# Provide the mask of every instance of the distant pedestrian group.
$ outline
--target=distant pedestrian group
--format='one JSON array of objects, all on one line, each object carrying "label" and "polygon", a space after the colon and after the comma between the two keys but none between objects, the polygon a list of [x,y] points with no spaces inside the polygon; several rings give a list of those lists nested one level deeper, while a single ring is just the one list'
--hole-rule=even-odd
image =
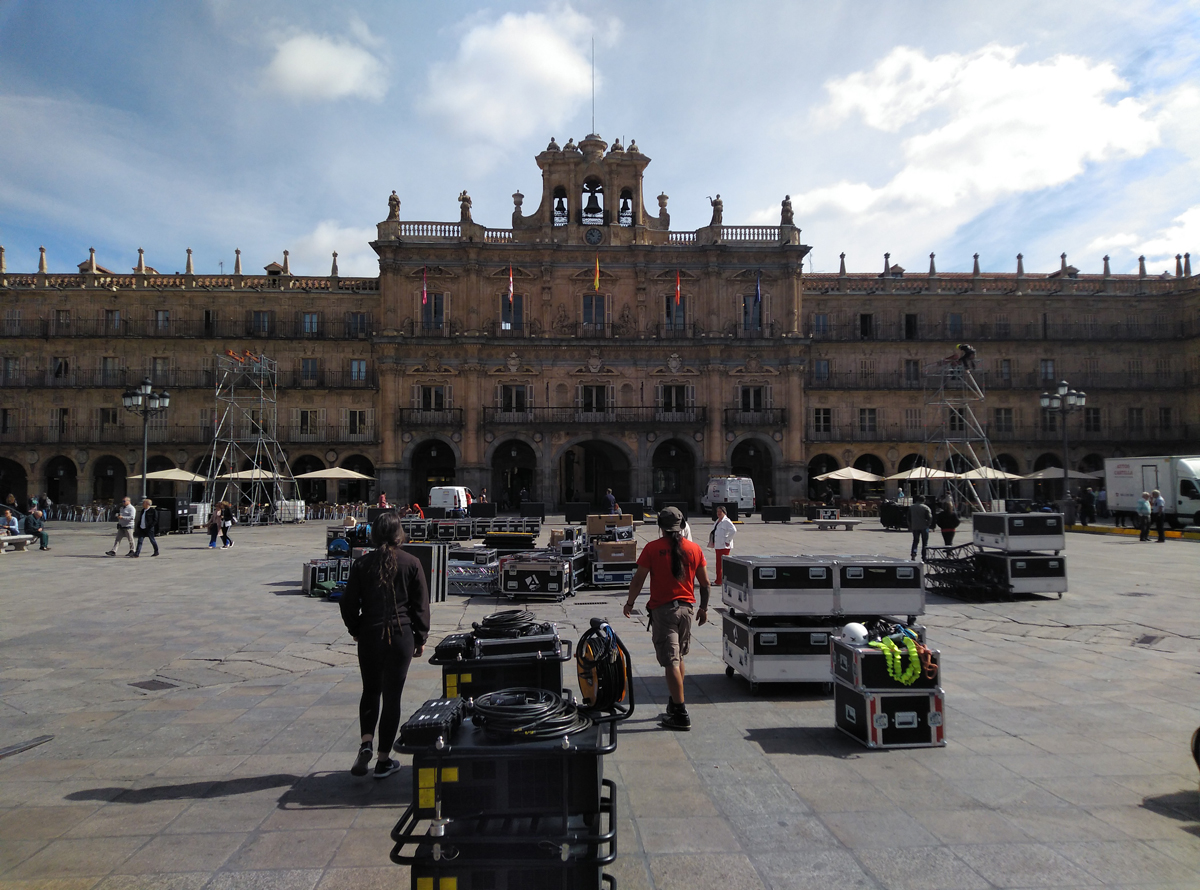
[{"label": "distant pedestrian group", "polygon": [[222,549],[234,547],[234,542],[230,536],[230,530],[237,520],[231,504],[225,501],[218,501],[214,506],[209,518],[206,528],[210,536],[209,549],[216,549],[216,543],[218,535],[222,538]]},{"label": "distant pedestrian group", "polygon": [[[118,512],[116,533],[112,547],[105,555],[112,557],[118,556],[117,551],[123,542],[127,545],[127,551],[124,555],[129,558],[139,558],[145,541],[149,540],[153,548],[152,556],[160,556],[160,550],[156,539],[158,531],[158,512],[150,498],[143,498],[140,511],[133,506],[131,498],[125,497]],[[134,542],[136,536],[136,547]]]}]

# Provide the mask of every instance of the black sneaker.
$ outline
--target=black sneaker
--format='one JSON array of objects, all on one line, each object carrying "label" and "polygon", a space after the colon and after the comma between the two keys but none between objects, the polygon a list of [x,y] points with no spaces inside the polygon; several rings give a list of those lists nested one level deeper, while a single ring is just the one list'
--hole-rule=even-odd
[{"label": "black sneaker", "polygon": [[386,777],[397,771],[400,767],[399,762],[392,758],[388,758],[377,761],[374,770],[374,779],[381,779]]},{"label": "black sneaker", "polygon": [[673,712],[667,714],[660,722],[660,726],[665,729],[684,731],[690,731],[691,727],[691,721],[685,705],[680,705],[678,709]]},{"label": "black sneaker", "polygon": [[666,719],[676,713],[679,708],[673,701],[673,700],[669,698],[665,711],[661,712],[659,715],[660,720]]},{"label": "black sneaker", "polygon": [[372,754],[372,747],[371,743],[366,743],[361,746],[351,770],[352,775],[360,777],[367,774]]}]

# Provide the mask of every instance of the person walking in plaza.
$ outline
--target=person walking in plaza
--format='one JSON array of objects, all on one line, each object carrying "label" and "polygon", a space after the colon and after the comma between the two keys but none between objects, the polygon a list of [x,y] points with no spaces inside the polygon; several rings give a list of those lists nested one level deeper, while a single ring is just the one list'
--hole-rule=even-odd
[{"label": "person walking in plaza", "polygon": [[960,520],[953,507],[952,501],[945,500],[934,520],[941,533],[945,546],[952,546],[956,529],[960,524]]},{"label": "person walking in plaza", "polygon": [[48,534],[44,529],[44,525],[43,514],[40,508],[35,508],[26,516],[25,523],[25,533],[32,535],[40,540],[40,551],[49,551]]},{"label": "person walking in plaza", "polygon": [[209,516],[206,526],[206,530],[210,536],[210,540],[208,546],[211,549],[216,549],[216,541],[221,529],[221,519],[223,502],[217,502],[214,506]]},{"label": "person walking in plaza", "polygon": [[134,551],[133,530],[137,511],[133,506],[130,498],[125,496],[118,514],[116,534],[113,545],[106,555],[113,557],[117,556],[117,549],[124,540],[128,545],[127,556],[132,555]]},{"label": "person walking in plaza", "polygon": [[372,525],[372,544],[376,549],[353,562],[346,589],[339,603],[342,620],[358,647],[358,658],[363,687],[359,709],[361,745],[350,773],[356,776],[366,776],[378,723],[378,756],[374,770],[375,779],[382,779],[399,769],[399,763],[390,755],[400,722],[401,697],[412,658],[422,655],[431,622],[429,589],[423,568],[415,557],[401,549],[404,537],[399,517],[394,513],[384,513]]},{"label": "person walking in plaza", "polygon": [[716,583],[718,587],[722,584],[723,574],[723,558],[731,552],[733,540],[737,533],[737,529],[727,515],[725,507],[717,505],[715,513],[717,518],[709,534],[709,545],[714,548],[715,554]]},{"label": "person walking in plaza", "polygon": [[156,538],[158,527],[158,512],[148,497],[142,500],[142,508],[135,524],[135,534],[137,538],[136,550],[128,555],[136,558],[140,557],[141,552],[144,541],[148,538],[153,548],[152,556],[157,557],[160,553]]},{"label": "person walking in plaza", "polygon": [[1143,492],[1136,506],[1136,510],[1138,526],[1140,532],[1139,541],[1150,541],[1149,536],[1152,508],[1149,492]]},{"label": "person walking in plaza", "polygon": [[614,515],[618,513],[618,508],[616,499],[610,487],[606,491],[605,497],[608,507],[608,515]]},{"label": "person walking in plaza", "polygon": [[[631,581],[623,613],[628,618],[646,580],[650,578],[650,594],[647,606],[649,624],[657,661],[664,668],[669,695],[667,710],[659,724],[665,729],[690,730],[691,724],[684,697],[685,658],[689,652],[693,614],[701,625],[707,623],[710,592],[705,559],[701,547],[682,537],[683,514],[675,507],[666,507],[658,516],[659,538],[647,544],[639,555],[635,575]],[[700,587],[700,603],[696,610],[695,586]]]},{"label": "person walking in plaza", "polygon": [[1151,510],[1151,515],[1158,534],[1157,543],[1165,542],[1165,530],[1164,526],[1165,518],[1165,501],[1159,489],[1154,489],[1151,493],[1151,498],[1150,502]]},{"label": "person walking in plaza", "polygon": [[924,560],[927,552],[930,527],[933,523],[932,511],[924,502],[923,496],[915,495],[909,510],[909,527],[912,534],[912,543],[910,559],[917,559],[918,542],[920,545],[922,561]]},{"label": "person walking in plaza", "polygon": [[231,548],[234,546],[234,542],[230,537],[230,530],[236,519],[232,506],[229,502],[222,502],[221,506],[220,521],[220,525],[222,541],[222,549]]},{"label": "person walking in plaza", "polygon": [[1081,525],[1086,528],[1090,522],[1094,524],[1096,517],[1096,495],[1089,486],[1085,486],[1080,494],[1079,501],[1079,509]]}]

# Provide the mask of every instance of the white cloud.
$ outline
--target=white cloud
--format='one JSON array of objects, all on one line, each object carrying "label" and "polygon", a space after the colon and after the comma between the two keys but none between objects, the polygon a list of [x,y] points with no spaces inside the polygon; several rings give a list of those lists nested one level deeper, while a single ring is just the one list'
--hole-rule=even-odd
[{"label": "white cloud", "polygon": [[296,34],[278,43],[274,57],[264,73],[267,86],[297,100],[329,100],[347,97],[356,97],[378,101],[385,95],[387,88],[385,67],[379,59],[360,44],[369,42],[370,36],[360,21],[351,22],[351,28],[359,43],[307,33]]},{"label": "white cloud", "polygon": [[[826,83],[829,102],[813,115],[819,126],[839,125],[857,117],[872,131],[906,136],[884,148],[879,167],[894,172],[882,185],[846,180],[805,192],[797,199],[797,214],[811,226],[814,216],[832,229],[834,220],[853,218],[856,227],[873,227],[895,247],[919,247],[934,243],[1008,196],[1059,186],[1081,175],[1089,163],[1142,156],[1160,143],[1159,127],[1141,100],[1109,97],[1127,87],[1111,65],[1065,54],[1029,64],[1017,62],[1018,48],[990,45],[970,54],[951,53],[930,58],[914,48],[897,47],[872,68]],[[773,207],[755,215],[768,220],[779,212]]]},{"label": "white cloud", "polygon": [[[1147,257],[1148,268],[1152,268],[1164,263],[1170,263],[1173,270],[1174,255],[1190,252],[1200,244],[1200,206],[1193,206],[1174,219],[1172,224],[1150,238],[1140,242],[1140,253]],[[1200,264],[1200,256],[1196,260]]]},{"label": "white cloud", "polygon": [[330,270],[333,250],[338,252],[339,274],[344,277],[366,276],[370,278],[379,274],[378,257],[368,243],[376,239],[377,233],[374,227],[365,228],[343,227],[333,220],[325,220],[318,224],[312,232],[299,239],[294,250],[290,251],[290,265],[295,273],[311,275],[327,275]]},{"label": "white cloud", "polygon": [[1097,237],[1085,247],[1085,253],[1091,254],[1101,252],[1110,253],[1132,247],[1139,243],[1141,237],[1135,233],[1126,233],[1122,232]]},{"label": "white cloud", "polygon": [[584,105],[591,92],[591,69],[587,46],[593,23],[567,8],[551,13],[506,14],[496,22],[472,27],[463,38],[453,62],[433,64],[429,76],[428,91],[421,105],[427,113],[442,118],[451,130],[463,136],[482,138],[491,142],[519,142],[542,128],[559,128]]}]

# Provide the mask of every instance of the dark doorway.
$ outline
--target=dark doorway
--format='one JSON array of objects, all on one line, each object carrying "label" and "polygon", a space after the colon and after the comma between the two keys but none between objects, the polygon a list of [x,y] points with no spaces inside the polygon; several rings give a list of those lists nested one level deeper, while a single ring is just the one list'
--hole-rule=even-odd
[{"label": "dark doorway", "polygon": [[412,482],[411,495],[413,502],[425,507],[428,503],[429,489],[435,486],[455,485],[456,461],[452,448],[444,442],[431,440],[420,444],[414,452],[412,462]]},{"label": "dark doorway", "polygon": [[[298,496],[309,504],[325,502],[327,497],[326,491],[327,481],[322,479],[306,479],[304,480],[297,480]],[[306,473],[315,472],[325,469],[324,462],[318,457],[314,455],[303,455],[290,464],[294,476],[298,476]]]},{"label": "dark doorway", "polygon": [[[366,480],[343,480],[338,482],[338,503],[370,503],[374,502],[375,470],[373,463],[363,455],[352,455],[344,460],[341,465],[343,469],[350,470],[371,477]],[[451,452],[451,461],[453,456]]]},{"label": "dark doorway", "polygon": [[[46,477],[45,491],[50,497],[54,504],[76,505],[78,499],[77,478],[77,471],[75,465],[70,459],[63,456],[56,456],[48,462],[45,469]],[[122,468],[122,482],[125,473]]]},{"label": "dark doorway", "polygon": [[731,473],[736,476],[747,476],[754,482],[757,504],[766,504],[773,496],[773,464],[770,452],[764,442],[756,439],[749,439],[737,444],[731,456]]},{"label": "dark doorway", "polygon": [[597,508],[604,507],[607,511],[606,490],[610,487],[618,503],[628,500],[631,496],[630,483],[630,463],[621,450],[612,444],[598,440],[593,440],[576,445],[564,452],[560,460],[560,502],[588,502]]},{"label": "dark doorway", "polygon": [[[153,499],[160,497],[169,498],[175,496],[175,490],[177,483],[159,480],[147,480],[147,496]],[[147,472],[153,472],[163,470],[174,469],[176,464],[168,458],[162,455],[149,457],[147,464]],[[133,487],[138,489],[140,494],[140,478]]]},{"label": "dark doorway", "polygon": [[29,495],[27,477],[23,468],[15,462],[4,458],[0,458],[0,502],[5,502],[9,494],[13,495],[20,508],[24,511]]},{"label": "dark doorway", "polygon": [[93,466],[93,499],[101,503],[117,503],[128,494],[132,497],[140,494],[140,477],[132,487],[137,490],[131,493],[126,478],[127,471],[124,461],[112,456],[106,456],[98,459]]},{"label": "dark doorway", "polygon": [[687,502],[690,511],[695,509],[695,457],[691,448],[685,443],[676,439],[668,439],[657,446],[652,457],[652,495],[656,505],[661,501]]},{"label": "dark doorway", "polygon": [[840,469],[841,465],[837,458],[827,453],[822,453],[813,457],[808,463],[809,498],[813,500],[824,500],[838,492],[838,483],[827,481],[818,481],[815,477]]},{"label": "dark doorway", "polygon": [[499,444],[493,453],[490,499],[501,510],[517,510],[521,501],[521,492],[525,491],[525,500],[535,502],[541,500],[536,483],[537,457],[530,445],[518,440],[511,440]]},{"label": "dark doorway", "polygon": [[923,455],[916,453],[909,453],[902,458],[897,467],[897,472],[902,473],[919,467],[923,467],[927,466],[927,461]]},{"label": "dark doorway", "polygon": [[[854,499],[882,498],[884,487],[884,481],[866,482],[854,481],[852,489]],[[883,460],[876,455],[867,453],[859,456],[853,464],[854,468],[880,476],[886,475]]]}]

